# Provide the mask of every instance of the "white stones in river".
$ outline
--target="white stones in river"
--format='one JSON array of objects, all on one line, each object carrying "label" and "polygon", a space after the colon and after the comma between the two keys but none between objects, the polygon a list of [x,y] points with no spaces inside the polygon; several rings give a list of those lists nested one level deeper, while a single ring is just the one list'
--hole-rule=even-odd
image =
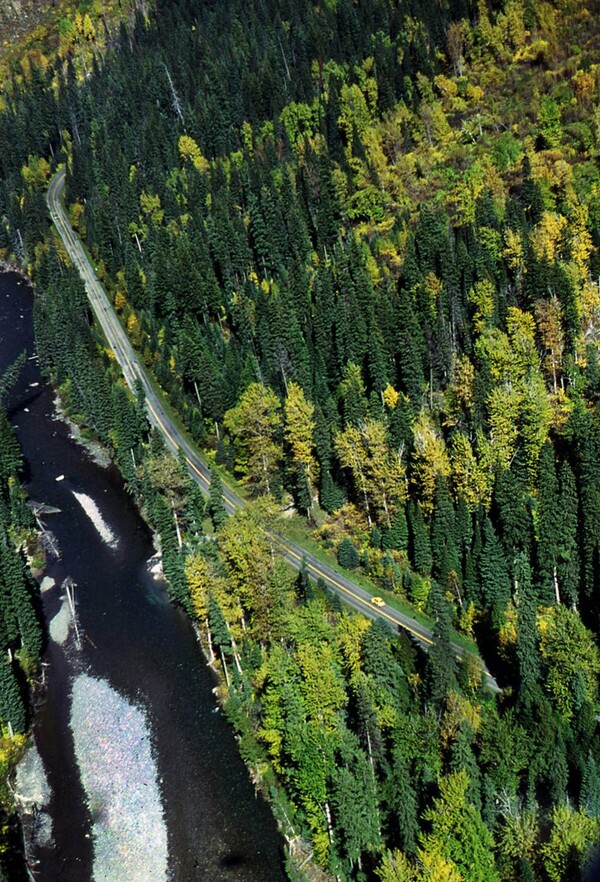
[{"label": "white stones in river", "polygon": [[117,693],[108,682],[81,673],[74,681],[72,694],[71,723],[76,757],[93,821],[92,835],[94,852],[93,875],[94,882],[166,882],[168,875],[167,834],[160,793],[156,765],[151,751],[149,727],[144,712]]},{"label": "white stones in river", "polygon": [[56,583],[54,578],[47,576],[45,576],[40,584],[40,589],[41,593],[45,593],[50,590],[54,587]]},{"label": "white stones in river", "polygon": [[50,621],[49,626],[49,634],[51,639],[62,646],[67,640],[72,621],[72,615],[69,603],[66,596],[62,602],[61,608]]},{"label": "white stones in river", "polygon": [[104,520],[97,505],[93,499],[85,494],[72,491],[74,496],[90,519],[104,542],[111,548],[116,549],[118,545],[117,539],[110,528]]},{"label": "white stones in river", "polygon": [[33,742],[17,766],[14,790],[14,797],[24,823],[33,839],[33,844],[40,846],[45,846],[52,843],[52,818],[45,809],[50,802],[51,791],[45,770],[35,742]]}]

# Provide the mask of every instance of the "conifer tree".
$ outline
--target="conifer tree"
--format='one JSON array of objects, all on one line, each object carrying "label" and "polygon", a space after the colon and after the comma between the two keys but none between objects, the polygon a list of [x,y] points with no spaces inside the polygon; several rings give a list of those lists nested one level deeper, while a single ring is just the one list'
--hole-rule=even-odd
[{"label": "conifer tree", "polygon": [[563,603],[573,606],[577,604],[580,576],[580,562],[578,548],[578,499],[574,473],[566,459],[560,467],[559,476],[560,491],[559,498],[559,505],[561,530],[558,550],[557,577],[561,590]]},{"label": "conifer tree", "polygon": [[531,698],[540,675],[540,661],[538,645],[537,610],[536,594],[532,584],[531,570],[527,556],[525,552],[520,552],[515,561],[514,570],[515,599],[518,611],[517,618],[517,629],[516,652],[519,670],[519,687],[520,695],[526,700]]},{"label": "conifer tree", "polygon": [[538,515],[537,519],[538,539],[537,550],[538,574],[541,596],[546,603],[553,602],[559,603],[561,599],[558,578],[558,551],[560,546],[562,530],[559,488],[555,463],[554,452],[548,441],[542,449],[539,462],[538,481]]},{"label": "conifer tree", "polygon": [[438,579],[441,585],[446,586],[449,573],[452,569],[456,573],[460,571],[459,557],[455,534],[455,510],[445,477],[438,475],[436,479],[435,489],[434,504],[431,526],[431,541],[433,568],[432,572],[434,578]]},{"label": "conifer tree", "polygon": [[0,659],[0,720],[6,725],[11,724],[15,732],[24,733],[26,726],[26,710],[22,695],[12,666],[3,650]]},{"label": "conifer tree", "polygon": [[392,754],[392,761],[386,771],[382,788],[382,794],[384,798],[384,810],[392,837],[392,842],[396,845],[405,853],[411,856],[416,855],[418,828],[418,809],[417,796],[412,782],[407,763],[400,749],[396,747]]},{"label": "conifer tree", "polygon": [[300,569],[295,581],[295,587],[296,595],[301,602],[305,602],[310,599],[311,589],[306,558],[303,557]]},{"label": "conifer tree", "polygon": [[418,572],[423,575],[427,575],[431,572],[432,562],[431,543],[430,541],[429,530],[425,523],[421,506],[417,503],[410,503],[408,510],[408,517],[410,541],[410,547],[413,565]]},{"label": "conifer tree", "polygon": [[451,689],[456,688],[456,661],[450,638],[451,628],[451,610],[450,606],[435,583],[430,594],[429,603],[432,614],[435,618],[435,623],[433,629],[433,642],[426,657],[424,679],[424,694],[427,705],[437,711],[441,709],[446,696]]},{"label": "conifer tree", "polygon": [[348,537],[344,537],[338,549],[337,558],[339,565],[350,570],[354,569],[359,565],[360,561],[359,555],[353,543]]},{"label": "conifer tree", "polygon": [[600,774],[595,760],[591,752],[586,759],[583,771],[580,796],[580,806],[586,813],[589,817],[596,818],[600,817]]},{"label": "conifer tree", "polygon": [[510,584],[506,559],[493,525],[490,519],[486,517],[483,530],[483,545],[478,564],[482,599],[490,614],[491,626],[497,629],[503,624],[505,612],[510,598]]},{"label": "conifer tree", "polygon": [[207,510],[213,524],[214,529],[217,530],[222,526],[227,518],[227,514],[224,502],[223,487],[221,479],[217,471],[214,469],[211,470],[211,479],[209,489],[209,497],[207,505]]},{"label": "conifer tree", "polygon": [[381,543],[382,548],[387,551],[392,549],[402,551],[406,551],[408,544],[408,525],[405,506],[401,506],[393,517],[391,528],[383,532]]}]

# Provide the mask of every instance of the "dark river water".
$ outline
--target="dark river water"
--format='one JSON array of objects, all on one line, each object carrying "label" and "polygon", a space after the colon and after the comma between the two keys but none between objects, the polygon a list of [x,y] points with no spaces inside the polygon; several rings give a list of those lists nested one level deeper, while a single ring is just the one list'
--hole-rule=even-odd
[{"label": "dark river water", "polygon": [[[267,804],[256,795],[239,756],[232,732],[214,705],[214,680],[200,652],[190,622],[168,602],[163,584],[149,573],[148,561],[154,553],[149,531],[129,499],[114,468],[100,468],[70,436],[69,426],[54,417],[52,389],[41,379],[35,360],[29,360],[12,394],[10,415],[26,459],[26,488],[30,498],[61,510],[44,517],[60,548],[60,560],[49,559],[46,573],[59,587],[68,576],[75,580],[78,617],[84,635],[81,652],[70,642],[66,647],[49,640],[44,661],[48,664],[46,698],[36,711],[35,739],[50,782],[54,845],[41,851],[37,877],[42,882],[84,882],[92,877],[91,820],[74,755],[69,721],[72,678],[81,671],[109,682],[112,688],[144,710],[150,726],[167,827],[170,879],[174,882],[227,882],[278,882],[286,878],[282,866],[282,843]],[[14,274],[0,275],[0,372],[24,349],[32,354],[32,291]],[[93,500],[119,543],[115,549],[107,545],[73,493],[85,494]],[[61,607],[60,590],[57,586],[43,595],[44,614],[49,621]]]}]

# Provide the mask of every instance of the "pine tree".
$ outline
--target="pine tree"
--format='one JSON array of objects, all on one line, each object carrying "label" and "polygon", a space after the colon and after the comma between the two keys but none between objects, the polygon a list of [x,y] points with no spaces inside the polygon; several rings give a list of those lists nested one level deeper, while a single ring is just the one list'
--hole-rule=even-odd
[{"label": "pine tree", "polygon": [[527,556],[525,552],[521,552],[516,558],[514,568],[515,598],[518,610],[517,621],[517,629],[516,652],[519,669],[519,692],[522,698],[526,700],[532,696],[540,675],[540,659],[538,645],[537,606],[536,594],[532,585],[531,570]]},{"label": "pine tree", "polygon": [[295,581],[295,587],[296,595],[301,602],[306,602],[310,597],[311,589],[306,558],[303,556],[301,566]]},{"label": "pine tree", "polygon": [[595,760],[590,752],[586,760],[583,771],[579,804],[581,808],[591,817],[596,818],[600,817],[600,774]]},{"label": "pine tree", "polygon": [[392,550],[406,551],[408,546],[408,525],[405,506],[401,506],[393,517],[391,528],[383,532],[381,546],[385,551]]},{"label": "pine tree", "polygon": [[338,548],[337,559],[340,566],[350,570],[354,569],[359,565],[360,561],[359,555],[353,543],[348,537],[344,537]]},{"label": "pine tree", "polygon": [[219,530],[223,525],[227,518],[227,514],[224,502],[223,487],[221,479],[217,471],[213,468],[211,471],[211,479],[209,489],[209,499],[206,507],[213,524],[214,530]]},{"label": "pine tree", "polygon": [[415,856],[417,848],[417,837],[419,828],[417,795],[410,775],[407,763],[400,749],[396,747],[393,752],[391,764],[386,770],[382,787],[383,802],[387,825],[391,835],[393,844],[410,856]]},{"label": "pine tree", "polygon": [[559,504],[561,530],[557,564],[557,576],[563,602],[573,606],[577,604],[580,578],[580,562],[578,550],[578,499],[575,478],[569,464],[566,459],[560,467],[559,476],[560,489]]},{"label": "pine tree", "polygon": [[408,519],[410,534],[410,551],[414,568],[422,575],[427,575],[431,572],[432,564],[431,542],[430,541],[429,530],[425,523],[422,510],[419,503],[410,503],[408,510]]},{"label": "pine tree", "polygon": [[538,573],[541,596],[546,603],[560,602],[560,589],[558,581],[558,550],[561,542],[562,526],[562,517],[560,509],[560,496],[553,449],[547,441],[542,449],[539,460],[537,520],[538,538],[537,551]]},{"label": "pine tree", "polygon": [[5,724],[11,724],[15,732],[24,733],[26,726],[26,709],[20,689],[12,667],[6,656],[6,652],[2,651],[0,659],[0,720]]},{"label": "pine tree", "polygon": [[510,597],[510,584],[505,556],[492,523],[490,519],[486,517],[483,530],[484,541],[478,565],[482,599],[490,614],[490,620],[493,628],[498,629],[503,624],[505,613]]},{"label": "pine tree", "polygon": [[429,601],[432,614],[435,618],[435,622],[433,630],[433,642],[428,652],[425,664],[424,683],[424,696],[427,705],[439,712],[449,691],[456,687],[456,659],[452,648],[450,636],[451,632],[451,608],[434,583]]}]

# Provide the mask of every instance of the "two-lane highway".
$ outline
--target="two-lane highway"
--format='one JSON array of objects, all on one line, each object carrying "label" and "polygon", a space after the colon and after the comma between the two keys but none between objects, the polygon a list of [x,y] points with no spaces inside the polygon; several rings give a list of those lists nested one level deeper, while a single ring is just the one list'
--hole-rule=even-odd
[{"label": "two-lane highway", "polygon": [[[209,489],[210,471],[206,463],[190,445],[168,415],[151,385],[128,338],[117,317],[76,234],[71,225],[61,202],[66,173],[62,168],[51,181],[47,194],[47,203],[52,219],[70,258],[83,279],[91,306],[108,342],[121,366],[126,381],[132,390],[137,380],[141,382],[144,389],[150,422],[162,433],[169,448],[175,453],[181,449],[188,464],[191,474],[205,493]],[[395,626],[406,630],[424,646],[432,644],[431,630],[386,604],[383,608],[373,606],[369,593],[346,577],[324,563],[295,543],[280,537],[275,537],[283,557],[298,570],[305,560],[309,574],[314,578],[321,578],[327,587],[338,594],[349,604],[371,618],[382,618]],[[229,512],[244,505],[244,501],[230,488],[224,485],[225,504]],[[488,686],[498,692],[498,685],[487,669],[485,675]],[[456,655],[461,658],[465,650],[453,643]]]}]

